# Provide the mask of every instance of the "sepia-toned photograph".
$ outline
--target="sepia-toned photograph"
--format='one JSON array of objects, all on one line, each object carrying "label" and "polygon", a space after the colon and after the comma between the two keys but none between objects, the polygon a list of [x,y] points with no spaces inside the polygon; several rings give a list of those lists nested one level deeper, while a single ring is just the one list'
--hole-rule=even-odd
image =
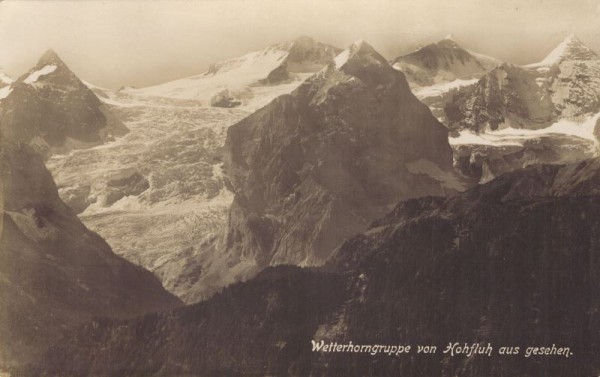
[{"label": "sepia-toned photograph", "polygon": [[596,0],[162,0],[0,1],[0,377],[210,377],[233,376],[364,377],[600,377],[600,3]]}]

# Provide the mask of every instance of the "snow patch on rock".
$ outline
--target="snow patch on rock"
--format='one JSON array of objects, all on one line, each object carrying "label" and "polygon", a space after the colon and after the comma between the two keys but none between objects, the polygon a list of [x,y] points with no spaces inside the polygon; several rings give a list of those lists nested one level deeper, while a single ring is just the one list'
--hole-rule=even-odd
[{"label": "snow patch on rock", "polygon": [[4,99],[5,98],[12,92],[12,87],[10,86],[5,86],[7,87],[0,88],[0,100]]},{"label": "snow patch on rock", "polygon": [[553,134],[572,136],[592,141],[598,148],[598,141],[594,134],[595,127],[600,117],[600,113],[589,115],[582,121],[560,119],[548,127],[540,129],[527,129],[507,127],[492,131],[492,130],[480,133],[476,133],[469,130],[461,130],[458,137],[449,137],[449,142],[452,146],[477,144],[475,145],[504,146],[523,146],[524,141],[543,136],[549,136]]},{"label": "snow patch on rock", "polygon": [[430,86],[422,87],[415,90],[414,93],[419,99],[430,97],[442,95],[452,90],[467,86],[474,85],[480,80],[477,79],[458,79],[448,82],[444,82]]},{"label": "snow patch on rock", "polygon": [[348,60],[350,56],[350,51],[351,50],[347,49],[338,54],[334,60],[335,63],[336,69],[340,69]]},{"label": "snow patch on rock", "polygon": [[53,72],[57,69],[57,65],[47,65],[40,69],[31,73],[24,81],[24,83],[28,84],[32,84],[38,81],[38,79],[42,76],[49,74]]}]

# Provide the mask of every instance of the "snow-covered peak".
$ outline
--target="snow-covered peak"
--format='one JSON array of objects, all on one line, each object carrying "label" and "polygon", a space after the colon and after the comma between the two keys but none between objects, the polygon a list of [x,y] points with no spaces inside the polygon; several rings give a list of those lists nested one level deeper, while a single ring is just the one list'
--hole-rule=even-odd
[{"label": "snow-covered peak", "polygon": [[548,66],[558,64],[566,60],[593,60],[598,59],[598,55],[592,50],[584,44],[573,34],[567,36],[567,37],[538,64],[541,65]]},{"label": "snow-covered peak", "polygon": [[145,88],[125,88],[121,91],[126,93],[146,96],[195,100],[204,106],[220,106],[225,102],[228,106],[234,103],[238,106],[253,103],[262,103],[280,90],[287,93],[295,88],[308,77],[321,69],[332,61],[339,49],[323,43],[318,42],[309,37],[301,36],[290,42],[273,45],[259,51],[250,52],[242,56],[230,59],[211,65],[208,70],[201,74],[188,77]]},{"label": "snow-covered peak", "polygon": [[444,39],[447,40],[453,40],[453,35],[451,34],[449,34],[445,36]]}]

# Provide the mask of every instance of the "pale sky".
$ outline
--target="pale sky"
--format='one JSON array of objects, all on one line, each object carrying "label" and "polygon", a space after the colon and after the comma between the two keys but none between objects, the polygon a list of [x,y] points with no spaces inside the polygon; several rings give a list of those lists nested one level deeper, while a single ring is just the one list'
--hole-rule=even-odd
[{"label": "pale sky", "polygon": [[596,0],[357,0],[214,0],[192,1],[10,1],[0,2],[0,71],[15,78],[29,70],[45,50],[52,47],[80,78],[100,86],[115,88],[127,85],[145,86],[204,72],[209,64],[234,57],[303,35],[343,48],[358,39],[365,39],[388,59],[451,34],[463,47],[516,63],[528,63],[540,60],[568,34],[574,33],[587,45],[600,53],[600,1]]}]

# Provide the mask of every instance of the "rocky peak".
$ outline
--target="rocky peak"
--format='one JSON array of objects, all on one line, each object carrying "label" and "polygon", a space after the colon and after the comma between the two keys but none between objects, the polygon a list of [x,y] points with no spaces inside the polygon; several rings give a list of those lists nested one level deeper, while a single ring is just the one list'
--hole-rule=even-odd
[{"label": "rocky peak", "polygon": [[423,68],[434,69],[438,68],[440,59],[452,59],[457,58],[460,60],[475,60],[473,56],[463,48],[449,35],[445,38],[437,42],[426,45],[409,54],[401,56],[395,59],[394,62],[398,62],[405,61],[415,63],[419,63],[425,67]]},{"label": "rocky peak", "polygon": [[286,69],[291,72],[302,71],[318,71],[323,66],[332,61],[336,54],[340,52],[340,50],[332,46],[322,43],[316,41],[312,38],[307,36],[300,36],[294,40],[289,44],[288,53],[285,63]]},{"label": "rocky peak", "polygon": [[52,64],[65,66],[65,64],[56,52],[52,49],[48,49],[40,58],[38,61],[37,66],[43,66]]},{"label": "rocky peak", "polygon": [[305,48],[309,48],[314,47],[317,43],[314,39],[308,36],[301,36],[294,39],[291,43],[291,48],[298,48],[300,49]]},{"label": "rocky peak", "polygon": [[478,78],[484,75],[494,64],[490,62],[494,59],[478,54],[473,54],[460,46],[455,40],[449,36],[439,41],[422,47],[411,53],[397,57],[393,62],[394,68],[402,71],[407,77],[411,85],[424,86],[428,86],[439,83],[453,81],[457,79],[469,79]]},{"label": "rocky peak", "polygon": [[245,273],[244,278],[269,265],[285,264],[322,265],[345,237],[355,234],[401,199],[424,195],[442,195],[453,190],[441,176],[451,176],[452,158],[446,130],[432,115],[428,108],[414,97],[403,75],[394,69],[374,48],[364,41],[357,41],[336,57],[335,64],[308,79],[290,95],[283,96],[228,129],[225,168],[235,196],[231,209],[225,250],[220,253],[233,270]]},{"label": "rocky peak", "polygon": [[293,79],[295,73],[312,73],[317,72],[333,60],[333,59],[340,50],[332,46],[318,42],[307,36],[301,36],[288,43],[271,46],[266,50],[277,50],[285,55],[281,63],[270,72],[265,79],[260,80],[260,82],[270,84],[275,84]]},{"label": "rocky peak", "polygon": [[395,81],[396,72],[389,64],[385,58],[381,55],[369,44],[362,40],[355,42],[335,58],[335,68],[348,75],[356,77],[365,83],[378,85],[383,84],[385,85]]},{"label": "rocky peak", "polygon": [[[363,64],[369,60],[372,62],[377,62],[381,65],[385,66],[389,66],[385,58],[384,58],[369,44],[363,40],[358,40],[353,43],[336,58],[336,64],[337,62],[339,68],[354,60],[360,60]],[[346,57],[345,61],[342,60],[341,57]]]},{"label": "rocky peak", "polygon": [[7,139],[26,143],[32,145],[34,149],[46,157],[53,153],[64,152],[74,149],[88,147],[99,144],[111,137],[128,132],[123,124],[111,114],[95,95],[68,67],[52,49],[44,53],[35,66],[16,80],[4,93],[0,93],[2,104],[0,111],[0,130]]},{"label": "rocky peak", "polygon": [[440,48],[463,49],[462,48],[450,35],[437,42],[435,45]]},{"label": "rocky peak", "polygon": [[564,61],[583,60],[595,60],[599,59],[599,55],[588,47],[573,34],[568,36],[553,50],[542,60],[541,65],[551,65],[558,64]]},{"label": "rocky peak", "polygon": [[22,83],[36,86],[36,83],[52,83],[58,85],[67,85],[78,88],[80,90],[84,88],[84,85],[81,81],[70,69],[53,49],[49,49],[41,56],[36,65],[23,75],[16,80],[16,84],[20,84]]}]

